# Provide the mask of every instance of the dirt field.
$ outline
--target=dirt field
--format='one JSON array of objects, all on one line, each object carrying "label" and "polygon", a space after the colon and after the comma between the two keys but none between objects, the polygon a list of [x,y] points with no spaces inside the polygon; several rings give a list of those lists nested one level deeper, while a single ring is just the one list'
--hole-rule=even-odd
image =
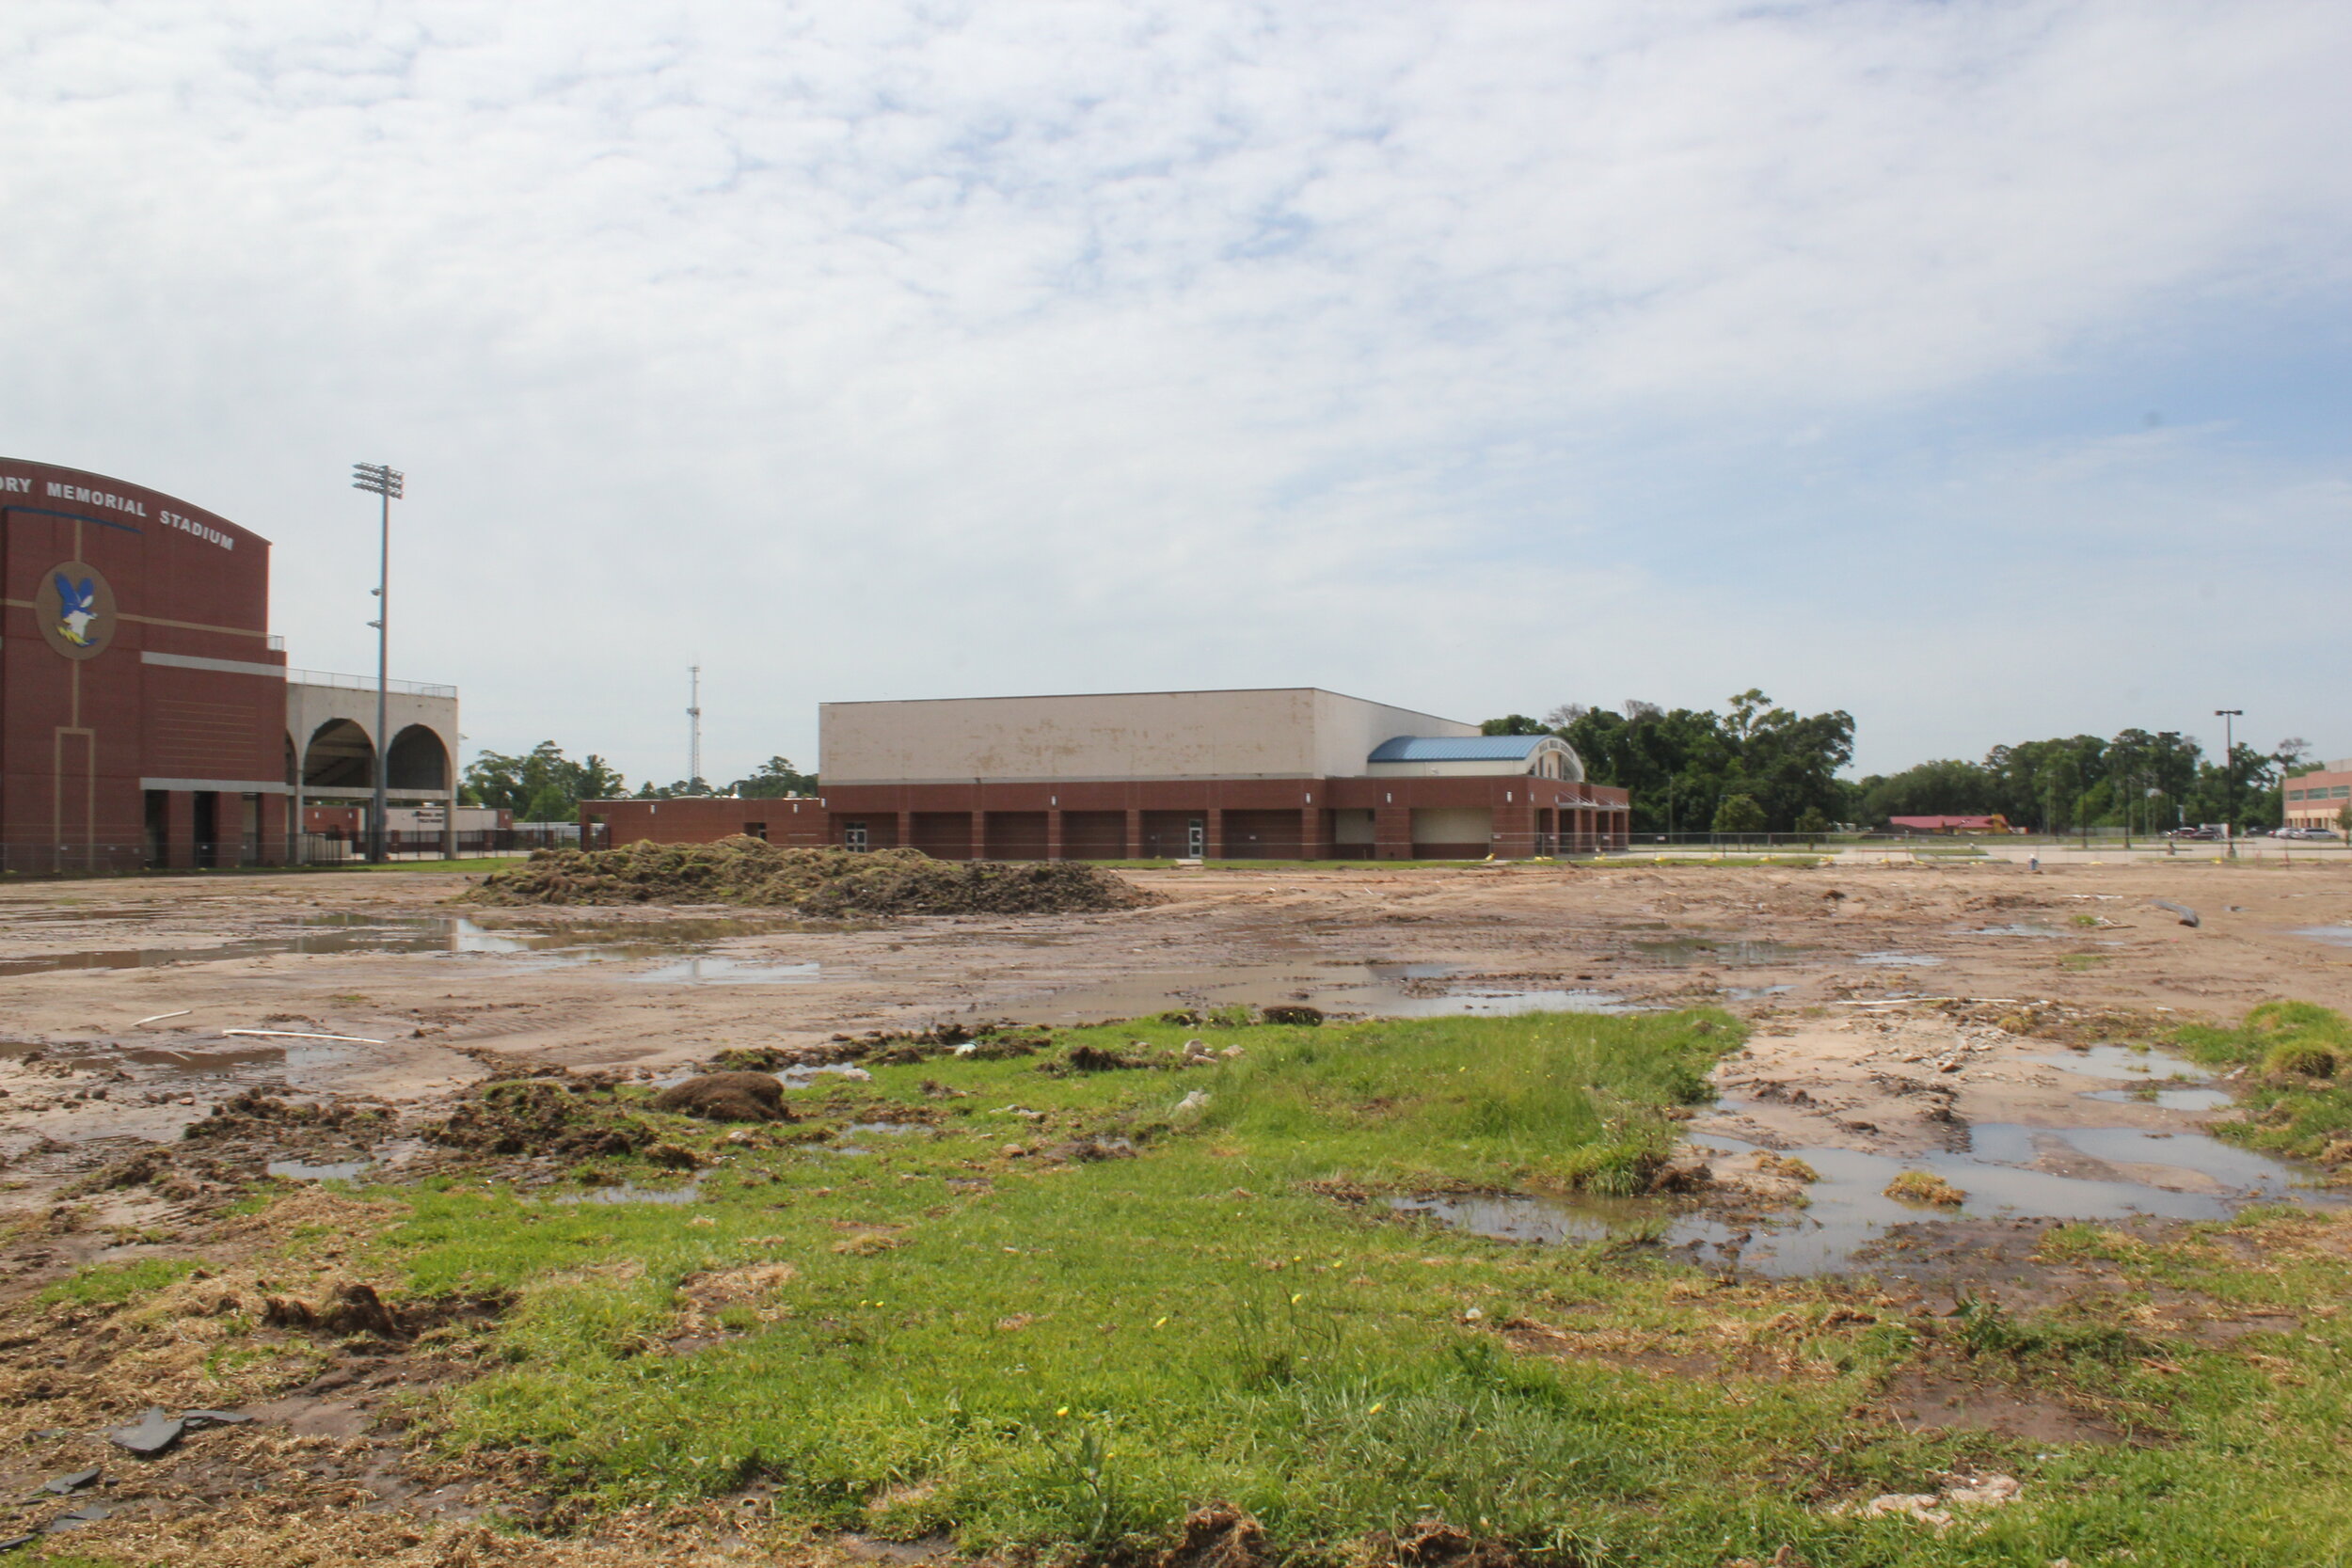
[{"label": "dirt field", "polygon": [[[2174,1019],[2235,1020],[2255,1003],[2283,996],[2352,1009],[2352,869],[2198,864],[2045,868],[1963,862],[1949,865],[1148,871],[1135,876],[1166,901],[1116,914],[821,926],[715,910],[489,911],[453,902],[464,878],[404,872],[56,884],[0,891],[0,1309],[99,1264],[202,1256],[208,1266],[161,1298],[196,1323],[210,1298],[262,1300],[272,1287],[246,1260],[284,1247],[297,1221],[324,1237],[375,1222],[358,1198],[306,1191],[249,1223],[230,1203],[264,1170],[298,1180],[432,1159],[412,1134],[453,1092],[492,1074],[571,1071],[660,1079],[732,1048],[825,1056],[838,1035],[1006,1019],[1053,1024],[1291,1001],[1342,1013],[1423,1015],[1720,1005],[1753,1022],[1750,1043],[1716,1071],[1720,1101],[1690,1119],[1682,1163],[1708,1167],[1704,1196],[1581,1205],[1514,1197],[1429,1208],[1470,1230],[1539,1242],[1622,1227],[1629,1205],[1670,1203],[1662,1243],[1730,1279],[1867,1271],[1930,1311],[1987,1285],[2024,1304],[2108,1289],[2100,1276],[2032,1256],[2054,1221],[2089,1218],[2130,1227],[2226,1216],[2249,1199],[2311,1192],[2312,1173],[2204,1135],[2232,1108],[2228,1082],[2123,1044]],[[405,1457],[389,1402],[413,1384],[471,1375],[417,1353],[326,1370],[253,1362],[256,1426],[215,1437],[188,1482],[226,1520],[254,1474],[302,1486],[305,1519],[364,1498],[371,1522],[319,1560],[374,1560],[417,1544],[411,1523],[471,1517],[465,1492]],[[223,1365],[201,1334],[176,1333],[154,1365],[117,1368],[97,1340],[67,1357],[0,1359],[27,1433],[66,1410],[119,1406],[118,1371],[150,1389],[216,1387]],[[2047,1400],[1915,1388],[1909,1425],[1978,1427],[2034,1440],[2106,1440]],[[1882,1189],[1903,1170],[1931,1171],[1968,1196],[1964,1216],[1897,1202]],[[247,1561],[279,1560],[286,1542],[257,1515]],[[167,1145],[175,1175],[111,1177]],[[325,1109],[289,1121],[271,1097]],[[364,1320],[373,1297],[331,1308]],[[336,1461],[296,1476],[313,1449]]]},{"label": "dirt field", "polygon": [[[421,872],[34,885],[0,893],[0,1001],[8,1020],[0,1147],[33,1202],[43,1167],[85,1161],[38,1145],[170,1139],[223,1093],[252,1085],[410,1101],[483,1076],[485,1061],[659,1072],[731,1047],[818,1045],[834,1033],[1000,1017],[1056,1023],[1130,1016],[1178,1006],[1305,1000],[1340,1012],[1505,1011],[1530,1005],[1610,1007],[1716,1002],[1753,1018],[1789,1021],[1866,999],[1925,995],[2234,1018],[2259,1000],[2283,996],[2352,1006],[2352,870],[2201,865],[2050,869],[1965,863],[1947,867],[1177,871],[1136,874],[1168,902],[1116,914],[817,927],[712,910],[486,911],[449,903],[466,880]],[[1843,1019],[1771,1024],[1757,1047],[1767,1076],[1826,1073],[1848,1109],[1876,1094],[1859,1060],[1866,1042]],[[1831,1130],[1783,1115],[1773,1135],[1804,1143]],[[369,1044],[231,1035],[234,1029],[357,1037]],[[1977,1052],[1962,1080],[1975,1091],[1995,1066]],[[1897,1115],[1864,1147],[1900,1148]],[[2156,898],[2197,910],[2194,929]]]}]

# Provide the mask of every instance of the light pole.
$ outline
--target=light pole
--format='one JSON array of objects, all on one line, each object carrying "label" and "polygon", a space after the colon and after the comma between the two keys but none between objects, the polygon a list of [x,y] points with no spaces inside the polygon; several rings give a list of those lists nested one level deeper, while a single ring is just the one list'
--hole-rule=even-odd
[{"label": "light pole", "polygon": [[2225,718],[2225,745],[2224,767],[2225,798],[2224,827],[2228,856],[2235,859],[2235,834],[2236,791],[2234,778],[2233,735],[2233,719],[2244,715],[2244,710],[2215,710],[2215,716]]},{"label": "light pole", "polygon": [[389,520],[389,500],[404,497],[405,475],[384,464],[354,464],[354,487],[380,497],[379,584],[373,592],[379,600],[378,618],[368,624],[378,631],[378,673],[373,800],[369,836],[369,860],[379,863],[386,859],[386,827],[389,752],[388,722]]}]

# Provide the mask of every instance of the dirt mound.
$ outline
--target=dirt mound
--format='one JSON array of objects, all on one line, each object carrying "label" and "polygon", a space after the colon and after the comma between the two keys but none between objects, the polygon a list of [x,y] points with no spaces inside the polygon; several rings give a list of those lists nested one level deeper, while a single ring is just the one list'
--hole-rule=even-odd
[{"label": "dirt mound", "polygon": [[1184,1521],[1178,1540],[1156,1557],[1155,1568],[1259,1568],[1274,1559],[1262,1527],[1254,1517],[1222,1503],[1193,1512]]},{"label": "dirt mound", "polygon": [[182,1132],[184,1139],[231,1138],[281,1134],[289,1131],[327,1131],[356,1134],[377,1133],[391,1124],[390,1108],[374,1102],[333,1101],[314,1103],[289,1101],[250,1087],[214,1106],[205,1119],[189,1124]]},{"label": "dirt mound", "polygon": [[785,848],[744,835],[705,845],[634,844],[611,850],[544,849],[512,869],[494,872],[464,896],[471,901],[498,905],[579,905],[726,903],[790,909],[814,916],[862,916],[1089,912],[1138,907],[1157,899],[1120,877],[1080,863],[941,862],[911,848],[859,853],[829,848]]},{"label": "dirt mound", "polygon": [[657,1141],[651,1129],[636,1118],[596,1104],[558,1084],[540,1080],[513,1080],[484,1085],[475,1096],[458,1106],[444,1122],[425,1130],[422,1137],[436,1145],[478,1154],[550,1154],[570,1157],[614,1156],[644,1149]]},{"label": "dirt mound", "polygon": [[782,1102],[782,1083],[771,1074],[753,1071],[726,1071],[693,1077],[667,1088],[653,1100],[654,1108],[714,1121],[788,1121],[794,1119],[790,1111]]}]

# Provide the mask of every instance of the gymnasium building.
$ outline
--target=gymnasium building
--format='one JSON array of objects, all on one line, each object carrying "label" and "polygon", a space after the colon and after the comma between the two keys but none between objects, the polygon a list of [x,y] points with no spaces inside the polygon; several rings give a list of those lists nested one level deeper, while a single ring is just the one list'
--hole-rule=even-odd
[{"label": "gymnasium building", "polygon": [[456,689],[403,682],[390,688],[389,736],[376,735],[373,678],[289,670],[282,639],[269,631],[269,543],[226,518],[161,492],[79,470],[0,457],[0,870],[18,873],[280,863],[303,857],[306,808],[368,803],[377,747],[387,745],[391,799],[450,831],[457,730]]},{"label": "gymnasium building", "polygon": [[946,859],[1515,859],[1622,847],[1628,839],[1627,792],[1586,783],[1576,752],[1557,736],[1486,736],[1471,724],[1310,688],[828,704],[820,705],[820,797],[797,800],[698,799],[584,802],[583,830],[590,843],[706,842],[740,832],[780,842],[872,848],[907,845]]}]

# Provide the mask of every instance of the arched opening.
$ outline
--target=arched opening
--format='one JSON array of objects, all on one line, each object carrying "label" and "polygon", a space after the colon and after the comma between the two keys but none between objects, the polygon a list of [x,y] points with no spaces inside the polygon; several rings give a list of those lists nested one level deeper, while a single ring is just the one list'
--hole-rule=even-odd
[{"label": "arched opening", "polygon": [[293,736],[289,733],[284,736],[283,768],[283,782],[291,787],[301,782],[299,770],[299,758]]},{"label": "arched opening", "polygon": [[365,731],[352,721],[337,719],[321,725],[310,740],[303,759],[303,782],[308,786],[355,789],[372,787],[373,781],[374,750]]},{"label": "arched opening", "polygon": [[405,728],[395,736],[388,752],[389,788],[443,790],[449,788],[449,755],[439,736],[428,727],[418,723]]}]

